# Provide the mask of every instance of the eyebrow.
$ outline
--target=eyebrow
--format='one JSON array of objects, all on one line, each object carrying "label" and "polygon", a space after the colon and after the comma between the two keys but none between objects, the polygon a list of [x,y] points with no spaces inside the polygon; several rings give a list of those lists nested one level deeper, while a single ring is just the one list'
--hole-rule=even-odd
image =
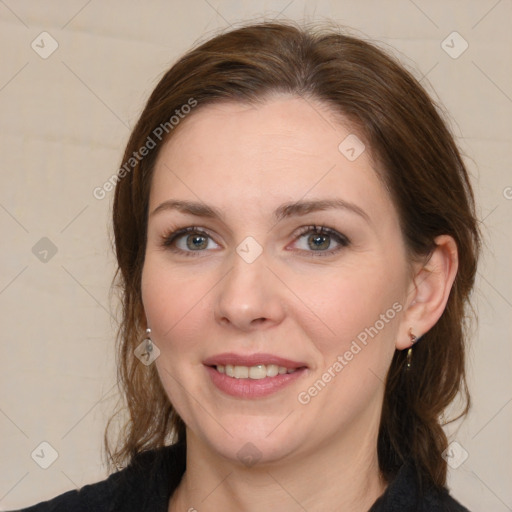
[{"label": "eyebrow", "polygon": [[[341,209],[354,213],[363,218],[366,222],[371,223],[370,218],[366,212],[358,206],[354,204],[341,199],[326,199],[322,200],[315,200],[291,202],[280,205],[274,212],[274,218],[277,223],[285,218],[305,215],[317,211],[322,211],[332,209]],[[217,218],[223,220],[224,216],[221,210],[201,202],[178,200],[167,200],[160,204],[151,212],[150,217],[162,211],[176,210],[182,213],[207,218]]]}]

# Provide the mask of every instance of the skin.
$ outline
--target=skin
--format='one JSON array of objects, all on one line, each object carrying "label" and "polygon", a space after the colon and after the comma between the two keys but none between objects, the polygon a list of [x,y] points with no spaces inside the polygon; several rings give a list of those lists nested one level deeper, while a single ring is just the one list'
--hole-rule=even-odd
[{"label": "skin", "polygon": [[[418,337],[433,326],[444,309],[457,267],[457,252],[452,238],[441,236],[429,261],[410,262],[399,225],[397,213],[375,170],[368,150],[351,163],[337,148],[352,131],[348,123],[342,122],[318,101],[280,95],[271,97],[258,106],[226,103],[202,107],[183,122],[159,154],[151,186],[147,245],[142,282],[142,294],[147,323],[161,354],[155,363],[166,393],[187,426],[187,470],[169,505],[169,510],[228,511],[260,511],[264,505],[275,511],[367,510],[387,486],[379,473],[376,447],[385,376],[395,351],[411,346],[410,327]],[[202,361],[223,351],[241,354],[268,353],[307,363],[307,371],[286,388],[265,398],[243,399],[225,395],[213,385]],[[400,310],[309,402],[299,403],[298,394],[307,390],[350,348],[353,341],[398,302]],[[341,199],[359,207],[367,218],[347,209],[324,209],[275,221],[272,214],[283,203],[319,199]],[[157,207],[168,200],[194,201],[220,209],[223,218],[210,218]],[[311,232],[297,233],[302,226],[326,226],[350,239],[345,247],[329,236],[321,239],[323,249],[315,250]],[[166,247],[163,242],[169,233],[190,225],[208,232],[199,249],[191,250],[187,244],[197,235],[186,233]],[[250,235],[264,251],[250,264],[236,252],[237,246]],[[256,447],[260,459],[249,468],[238,458],[237,453],[249,442]],[[321,256],[321,252],[338,249],[335,253]]]}]

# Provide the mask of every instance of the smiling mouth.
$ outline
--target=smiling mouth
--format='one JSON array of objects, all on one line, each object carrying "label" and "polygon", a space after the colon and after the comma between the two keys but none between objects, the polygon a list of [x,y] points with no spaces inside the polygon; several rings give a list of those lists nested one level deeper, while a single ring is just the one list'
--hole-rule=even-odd
[{"label": "smiling mouth", "polygon": [[275,377],[279,375],[290,374],[306,367],[294,368],[287,368],[283,366],[279,366],[274,364],[259,364],[252,366],[228,365],[213,365],[211,367],[216,369],[219,373],[224,374],[235,379],[250,379],[257,380],[269,377]]}]

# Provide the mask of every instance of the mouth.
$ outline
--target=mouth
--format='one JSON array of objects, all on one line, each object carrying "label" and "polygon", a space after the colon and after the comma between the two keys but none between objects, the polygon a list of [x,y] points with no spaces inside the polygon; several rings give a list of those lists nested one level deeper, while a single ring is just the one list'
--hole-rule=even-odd
[{"label": "mouth", "polygon": [[269,354],[255,354],[247,356],[243,356],[231,353],[226,353],[211,357],[203,361],[214,385],[224,393],[242,398],[255,398],[267,396],[282,389],[304,374],[308,368],[307,364]]}]

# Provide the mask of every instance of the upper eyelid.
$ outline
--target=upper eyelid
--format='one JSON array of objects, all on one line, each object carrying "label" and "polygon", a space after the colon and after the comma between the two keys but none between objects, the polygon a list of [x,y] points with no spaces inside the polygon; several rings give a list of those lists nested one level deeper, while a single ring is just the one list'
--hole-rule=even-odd
[{"label": "upper eyelid", "polygon": [[165,240],[170,240],[173,242],[175,240],[188,235],[196,233],[208,237],[217,243],[214,236],[210,233],[208,229],[195,226],[186,226],[188,227],[179,228],[169,232],[163,235],[162,238]]}]

